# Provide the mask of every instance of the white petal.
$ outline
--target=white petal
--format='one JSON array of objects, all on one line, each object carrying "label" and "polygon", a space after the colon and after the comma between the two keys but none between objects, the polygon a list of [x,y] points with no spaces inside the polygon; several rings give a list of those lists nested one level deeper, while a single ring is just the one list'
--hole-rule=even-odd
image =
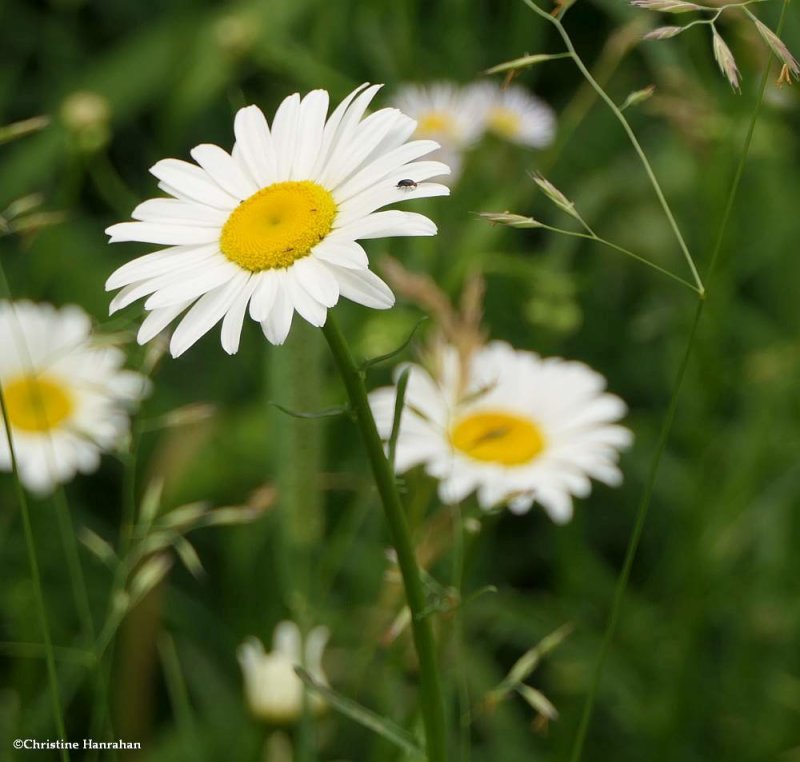
[{"label": "white petal", "polygon": [[137,343],[141,345],[145,344],[157,335],[182,312],[191,304],[191,300],[182,303],[161,309],[154,310],[147,315],[140,326],[137,336]]},{"label": "white petal", "polygon": [[367,165],[339,187],[334,189],[334,196],[339,204],[373,185],[410,162],[439,148],[439,144],[430,140],[419,140],[407,143],[389,152],[382,155]]},{"label": "white petal", "polygon": [[309,293],[303,286],[296,275],[294,266],[287,271],[287,276],[284,282],[290,299],[296,311],[306,320],[311,324],[317,327],[321,327],[325,322],[328,310],[313,297]]},{"label": "white petal", "polygon": [[255,289],[250,301],[249,313],[252,319],[258,322],[264,321],[270,313],[275,296],[279,283],[279,276],[275,270],[266,270],[259,273],[254,276],[256,283]]},{"label": "white petal", "polygon": [[447,186],[436,183],[420,183],[416,188],[409,190],[397,187],[396,182],[391,181],[382,187],[373,187],[344,203],[340,205],[336,219],[336,225],[343,227],[387,205],[414,199],[449,195],[450,190]]},{"label": "white petal", "polygon": [[558,524],[565,524],[572,518],[573,510],[572,500],[566,491],[555,490],[537,490],[536,495],[536,499],[542,506],[554,522]]},{"label": "white petal", "polygon": [[311,251],[313,256],[327,263],[350,269],[362,270],[368,268],[369,262],[367,255],[363,247],[355,241],[332,241],[327,237]]},{"label": "white petal", "polygon": [[294,307],[287,292],[285,271],[276,271],[278,284],[275,293],[273,302],[268,316],[261,324],[265,336],[273,345],[280,345],[284,343],[290,329],[294,312]]},{"label": "white petal", "polygon": [[244,317],[251,297],[258,281],[254,276],[250,276],[237,295],[232,305],[228,310],[223,320],[221,332],[221,341],[223,349],[230,355],[236,354],[239,347]]},{"label": "white petal", "polygon": [[393,306],[395,300],[391,288],[370,270],[354,270],[331,266],[338,281],[341,295],[350,300],[368,307],[379,309],[387,309]]},{"label": "white petal", "polygon": [[177,192],[180,197],[190,199],[223,210],[231,210],[238,204],[238,199],[226,192],[202,169],[190,163],[175,159],[165,159],[157,162],[149,171],[170,188]]},{"label": "white petal", "polygon": [[172,224],[137,222],[123,222],[111,226],[104,231],[110,236],[110,243],[133,241],[158,244],[167,246],[176,245],[195,245],[211,243],[219,240],[219,230],[213,227],[193,226]]},{"label": "white petal", "polygon": [[243,271],[231,262],[219,257],[214,261],[192,273],[175,279],[171,284],[160,287],[145,303],[145,309],[150,310],[166,307],[189,300],[193,300],[211,290],[223,285]]},{"label": "white petal", "polygon": [[276,181],[284,181],[289,179],[291,170],[294,160],[297,138],[300,95],[296,93],[284,99],[277,109],[272,126],[272,135],[275,149],[277,168]]},{"label": "white petal", "polygon": [[237,112],[234,123],[234,129],[238,145],[251,173],[262,188],[272,184],[277,179],[277,163],[273,141],[266,119],[261,111],[257,106],[252,105],[241,109]]},{"label": "white petal", "polygon": [[199,226],[221,228],[227,220],[229,213],[212,207],[197,203],[192,203],[172,198],[152,198],[141,203],[131,213],[132,219],[148,222],[175,224],[185,224],[189,223]]},{"label": "white petal", "polygon": [[220,321],[235,299],[243,284],[249,278],[249,274],[242,270],[237,276],[218,288],[203,295],[192,307],[177,327],[170,342],[170,351],[173,357],[177,357],[181,355]]},{"label": "white petal", "polygon": [[328,93],[323,90],[314,90],[307,94],[300,103],[298,126],[297,147],[290,176],[291,179],[307,179],[316,164],[321,146],[329,101]]},{"label": "white petal", "polygon": [[198,266],[214,257],[219,255],[218,246],[213,244],[203,246],[173,247],[151,253],[133,260],[121,266],[107,280],[105,286],[106,290],[113,290],[130,284],[177,270]]},{"label": "white petal", "polygon": [[382,85],[373,85],[368,87],[361,85],[342,101],[334,111],[326,124],[318,162],[312,173],[313,178],[321,178],[325,176],[330,161],[337,153],[340,143],[346,142],[366,110],[369,104]]},{"label": "white petal", "polygon": [[394,109],[383,109],[370,115],[347,136],[343,137],[332,156],[321,181],[324,186],[334,189],[355,173],[359,172],[360,168],[376,148],[391,131],[397,120],[401,116],[400,112]]},{"label": "white petal", "polygon": [[291,271],[306,292],[319,303],[328,308],[332,307],[337,303],[339,296],[339,285],[335,277],[324,263],[316,260],[313,256],[306,256],[296,261],[292,266]]},{"label": "white petal", "polygon": [[202,144],[190,150],[191,155],[195,160],[212,178],[216,183],[231,195],[240,200],[244,200],[258,190],[253,181],[246,176],[228,153],[218,146],[211,144]]},{"label": "white petal", "polygon": [[420,214],[395,210],[390,210],[373,213],[334,230],[329,234],[328,239],[333,241],[367,239],[397,236],[431,236],[436,234],[437,228],[432,221]]}]

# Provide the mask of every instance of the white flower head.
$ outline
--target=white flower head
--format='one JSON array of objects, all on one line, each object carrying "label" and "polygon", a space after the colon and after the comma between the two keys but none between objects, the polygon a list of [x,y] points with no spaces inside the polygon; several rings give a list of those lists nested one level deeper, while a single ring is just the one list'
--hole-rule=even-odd
[{"label": "white flower head", "polygon": [[[409,140],[417,124],[397,109],[382,109],[364,116],[380,85],[358,87],[328,116],[329,96],[323,89],[289,96],[281,103],[270,126],[256,105],[238,110],[234,122],[235,143],[231,155],[216,145],[203,144],[190,151],[195,164],[175,159],[161,160],[150,169],[170,198],[151,199],[139,205],[132,214],[135,220],[107,228],[112,241],[140,241],[166,247],[121,266],[106,282],[107,290],[121,289],[110,304],[112,313],[145,296],[147,315],[137,337],[144,344],[186,310],[169,343],[173,357],[183,353],[221,320],[221,345],[230,354],[237,352],[245,313],[260,324],[266,337],[273,345],[285,342],[295,311],[314,326],[321,326],[340,296],[376,309],[388,309],[395,300],[389,287],[369,269],[369,260],[359,240],[395,236],[427,236],[436,234],[434,222],[419,214],[381,208],[400,201],[448,194],[447,187],[426,180],[450,171],[440,162],[419,160],[439,147],[433,140]],[[411,187],[397,186],[403,178],[414,181]]]},{"label": "white flower head", "polygon": [[[295,672],[295,667],[302,666],[316,682],[328,685],[322,666],[322,657],[329,635],[326,627],[315,627],[307,636],[304,648],[301,634],[296,624],[290,621],[282,621],[276,627],[273,634],[273,649],[271,653],[266,652],[261,641],[254,637],[249,638],[239,647],[237,655],[243,674],[246,699],[252,713],[260,719],[275,724],[288,724],[297,721],[302,714],[304,685]],[[326,706],[319,696],[311,695],[309,699],[311,709],[318,713]]]},{"label": "white flower head", "polygon": [[503,88],[492,82],[482,82],[470,87],[470,97],[473,101],[475,111],[481,111],[487,129],[503,139],[522,145],[535,148],[544,148],[551,144],[555,136],[556,120],[554,112],[548,105],[521,86],[513,85]]},{"label": "white flower head", "polygon": [[[0,380],[22,484],[34,493],[47,494],[59,483],[68,482],[77,472],[90,473],[98,468],[101,452],[113,448],[129,429],[128,408],[146,393],[149,382],[140,374],[123,369],[125,355],[119,348],[95,343],[92,338],[90,317],[76,305],[58,309],[50,305],[0,301]],[[4,422],[0,417],[0,470],[11,471],[11,456]]]},{"label": "white flower head", "polygon": [[[621,483],[622,475],[617,465],[620,450],[631,444],[631,432],[615,423],[627,412],[621,399],[605,392],[605,378],[582,363],[555,358],[543,358],[531,352],[516,350],[505,342],[494,341],[472,353],[464,378],[456,350],[450,346],[442,347],[436,379],[420,366],[411,363],[396,451],[396,469],[401,473],[422,463],[427,473],[439,480],[439,497],[447,503],[458,502],[474,491],[482,508],[489,509],[505,504],[515,513],[526,513],[536,501],[557,524],[566,522],[572,517],[572,496],[585,497],[590,494],[592,478],[613,486]],[[397,389],[390,387],[375,390],[369,398],[382,437],[390,437]]]},{"label": "white flower head", "polygon": [[471,90],[450,82],[437,82],[430,85],[403,85],[394,96],[394,104],[417,121],[415,136],[420,139],[433,139],[442,146],[433,156],[448,165],[451,169],[450,182],[455,181],[460,174],[464,151],[472,147],[483,135],[485,125],[484,121],[483,100],[475,97]]}]

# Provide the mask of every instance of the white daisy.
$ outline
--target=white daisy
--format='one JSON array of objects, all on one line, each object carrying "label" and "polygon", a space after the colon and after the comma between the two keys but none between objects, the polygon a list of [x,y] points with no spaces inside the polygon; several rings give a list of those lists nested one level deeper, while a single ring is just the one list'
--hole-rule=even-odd
[{"label": "white daisy", "polygon": [[[246,698],[251,712],[260,719],[277,724],[284,724],[296,721],[302,714],[304,685],[295,672],[295,666],[302,666],[316,682],[328,685],[322,666],[322,657],[329,635],[326,627],[315,627],[307,636],[304,649],[300,631],[295,623],[285,620],[276,626],[273,635],[273,649],[271,653],[266,652],[261,641],[254,637],[248,638],[239,648],[237,654],[243,674]],[[319,712],[326,706],[319,696],[312,695],[309,698],[312,711]]]},{"label": "white daisy", "polygon": [[[417,122],[395,109],[382,109],[365,117],[365,113],[379,86],[360,86],[327,117],[329,95],[322,89],[284,99],[270,125],[256,105],[240,109],[234,120],[235,143],[231,154],[214,145],[199,145],[190,152],[196,164],[173,159],[160,160],[151,170],[171,198],[150,199],[139,205],[132,214],[135,221],[110,226],[111,241],[139,241],[167,247],[123,265],[107,280],[107,290],[122,288],[111,303],[111,313],[141,298],[148,313],[137,336],[141,344],[151,339],[187,309],[170,342],[172,356],[180,355],[222,320],[222,346],[230,354],[237,352],[245,313],[260,323],[267,340],[280,345],[287,337],[295,310],[312,325],[321,326],[340,296],[373,308],[386,309],[395,301],[390,288],[370,270],[367,255],[358,240],[392,236],[435,235],[436,225],[417,213],[376,210],[399,201],[448,194],[446,186],[423,181],[450,171],[440,162],[418,160],[438,147],[432,140],[409,141]],[[397,187],[404,178],[415,182],[409,187]]]},{"label": "white daisy", "polygon": [[[428,474],[440,480],[439,497],[449,503],[460,501],[475,490],[480,504],[486,510],[506,503],[514,513],[525,513],[537,501],[556,523],[564,523],[572,517],[572,496],[585,497],[591,492],[590,477],[614,486],[623,480],[617,465],[619,450],[628,446],[633,438],[628,430],[615,424],[627,410],[620,398],[604,392],[605,379],[582,363],[555,358],[543,358],[531,352],[516,350],[505,342],[494,341],[473,353],[463,378],[454,348],[446,346],[439,355],[439,371],[435,379],[422,367],[411,364],[396,453],[396,468],[400,473],[423,463]],[[392,430],[396,390],[392,386],[374,391],[369,397],[380,433],[387,440]]]},{"label": "white daisy", "polygon": [[521,86],[513,85],[503,88],[492,82],[483,82],[470,87],[470,94],[476,109],[481,109],[486,128],[498,136],[509,141],[534,148],[543,148],[552,143],[555,135],[556,120],[554,112],[548,105]]},{"label": "white daisy", "polygon": [[418,121],[414,135],[421,139],[433,139],[442,146],[433,156],[447,164],[451,170],[450,180],[454,181],[460,173],[464,151],[472,147],[483,134],[485,126],[484,120],[483,99],[475,97],[471,90],[450,82],[438,82],[431,85],[405,85],[398,90],[394,98],[395,106]]},{"label": "white daisy", "polygon": [[[47,494],[58,484],[70,480],[77,472],[88,473],[97,469],[101,452],[112,448],[128,430],[129,420],[126,407],[141,398],[146,391],[148,383],[140,374],[122,369],[126,357],[119,348],[93,344],[89,316],[76,306],[57,308],[26,302],[0,302],[0,380],[22,483],[33,492]],[[4,421],[0,417],[0,470],[11,471],[11,458]]]}]

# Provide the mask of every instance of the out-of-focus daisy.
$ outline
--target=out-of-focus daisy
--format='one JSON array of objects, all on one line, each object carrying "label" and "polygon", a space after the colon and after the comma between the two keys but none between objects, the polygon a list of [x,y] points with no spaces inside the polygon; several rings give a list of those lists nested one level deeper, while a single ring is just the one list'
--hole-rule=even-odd
[{"label": "out-of-focus daisy", "polygon": [[417,85],[406,85],[401,87],[394,96],[394,103],[402,111],[418,121],[414,135],[421,139],[431,139],[437,141],[441,147],[433,157],[441,160],[451,168],[450,180],[454,181],[460,173],[463,152],[473,146],[484,133],[483,100],[475,97],[470,91],[454,83],[438,82],[427,86]]},{"label": "out-of-focus daisy", "polygon": [[[591,477],[610,485],[618,485],[623,477],[617,466],[619,450],[631,444],[631,432],[615,423],[627,412],[621,399],[605,392],[605,378],[582,363],[555,358],[543,358],[531,352],[516,350],[505,342],[494,341],[474,352],[462,370],[456,350],[446,345],[438,355],[438,370],[435,378],[420,366],[411,364],[396,450],[396,467],[399,473],[423,463],[428,474],[440,480],[439,493],[443,501],[457,502],[476,490],[479,503],[486,510],[506,503],[513,512],[526,513],[534,502],[539,503],[556,523],[564,523],[572,517],[572,496],[585,497],[591,492]],[[369,399],[382,437],[390,437],[397,389],[390,387],[374,391]]]},{"label": "out-of-focus daisy", "polygon": [[[371,308],[386,309],[394,303],[392,291],[371,270],[360,240],[393,236],[435,235],[437,226],[422,214],[378,209],[403,200],[448,194],[446,186],[424,181],[450,171],[441,162],[418,160],[439,147],[433,140],[409,140],[417,124],[397,109],[385,109],[363,116],[380,86],[357,87],[329,116],[327,91],[291,95],[281,103],[270,126],[256,105],[240,109],[234,120],[235,144],[231,154],[214,145],[199,145],[190,152],[196,164],[173,159],[160,160],[151,170],[171,198],[151,199],[137,206],[132,215],[136,221],[112,225],[107,231],[112,241],[139,241],[167,247],[122,266],[107,280],[106,289],[122,289],[111,302],[111,313],[145,296],[146,317],[137,336],[140,343],[148,341],[188,309],[171,338],[170,349],[174,357],[181,354],[222,320],[222,346],[230,354],[237,352],[245,313],[260,323],[267,340],[278,345],[286,339],[295,311],[316,327],[324,324],[328,310],[343,296]],[[403,178],[414,181],[413,187],[397,187]]]},{"label": "out-of-focus daisy", "polygon": [[519,144],[535,148],[542,148],[547,146],[554,140],[556,121],[554,112],[548,105],[521,86],[513,85],[503,88],[491,82],[483,82],[470,88],[470,97],[476,110],[482,110],[486,128],[501,138]]},{"label": "out-of-focus daisy", "polygon": [[[328,685],[322,666],[322,657],[329,635],[326,627],[315,627],[307,636],[304,648],[301,634],[296,624],[290,621],[282,621],[276,627],[273,634],[273,650],[269,653],[265,651],[261,641],[254,637],[249,638],[239,647],[237,655],[243,674],[246,698],[251,712],[260,719],[275,724],[285,724],[295,722],[302,714],[304,685],[295,672],[295,666],[302,666],[316,682]],[[309,698],[311,709],[319,713],[325,706],[321,698],[312,694]]]},{"label": "out-of-focus daisy", "polygon": [[[88,473],[98,469],[101,451],[112,449],[127,432],[129,425],[127,408],[145,393],[148,383],[140,374],[122,369],[126,355],[118,348],[92,342],[90,318],[77,306],[58,308],[26,302],[0,302],[0,380],[22,483],[33,492],[47,494],[58,484],[70,480],[77,472]],[[11,458],[4,421],[0,418],[0,470],[11,470]]]}]

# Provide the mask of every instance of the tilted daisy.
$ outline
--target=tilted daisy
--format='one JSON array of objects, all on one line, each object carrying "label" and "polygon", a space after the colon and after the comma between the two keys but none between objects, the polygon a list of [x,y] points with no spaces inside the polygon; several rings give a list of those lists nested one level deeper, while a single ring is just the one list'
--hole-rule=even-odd
[{"label": "tilted daisy", "polygon": [[[112,449],[129,429],[128,408],[146,393],[148,381],[140,374],[122,369],[126,357],[119,348],[94,343],[89,316],[75,305],[61,308],[24,302],[0,302],[0,380],[22,483],[33,492],[47,494],[58,484],[70,480],[77,472],[88,473],[98,469],[101,451]],[[11,458],[5,425],[0,417],[0,470],[11,471]]]},{"label": "tilted daisy", "polygon": [[521,86],[513,85],[503,88],[494,83],[483,82],[470,88],[471,96],[483,111],[483,116],[487,129],[503,139],[519,144],[535,148],[543,148],[551,144],[555,136],[556,120],[554,112],[548,105]]},{"label": "tilted daisy", "polygon": [[[543,358],[531,352],[516,350],[505,342],[494,341],[472,353],[465,372],[461,370],[456,350],[445,346],[439,355],[436,378],[419,365],[411,364],[397,444],[395,465],[400,474],[422,463],[427,473],[440,481],[439,494],[443,502],[458,502],[476,490],[479,503],[485,510],[505,504],[515,513],[526,513],[535,502],[541,505],[555,522],[564,523],[572,517],[572,496],[585,497],[590,494],[592,478],[613,486],[623,479],[617,463],[620,450],[631,444],[631,432],[615,423],[626,413],[626,405],[617,397],[604,392],[606,379],[582,363],[556,358]],[[397,389],[391,387],[374,390],[369,399],[382,437],[388,440],[392,426]]]},{"label": "tilted daisy", "polygon": [[463,152],[473,146],[484,133],[483,100],[472,95],[471,90],[449,82],[438,82],[427,86],[417,85],[405,85],[398,90],[394,98],[395,106],[418,121],[415,136],[421,139],[433,139],[442,146],[434,156],[451,167],[451,181],[460,174]]},{"label": "tilted daisy", "polygon": [[[409,140],[417,123],[398,110],[386,108],[364,116],[380,86],[357,87],[328,117],[329,94],[321,90],[289,96],[281,103],[270,126],[256,105],[240,109],[234,119],[235,142],[231,155],[216,145],[203,144],[190,151],[195,164],[175,159],[161,160],[150,169],[170,198],[151,199],[139,205],[131,215],[137,221],[117,224],[107,229],[112,241],[138,241],[166,247],[121,266],[107,281],[107,290],[122,289],[111,302],[111,313],[143,297],[148,314],[138,333],[139,343],[146,343],[186,310],[170,341],[173,357],[183,353],[221,320],[222,347],[230,354],[237,352],[245,314],[260,323],[267,340],[280,345],[287,337],[295,311],[314,326],[321,326],[340,296],[372,308],[386,309],[395,301],[390,288],[370,270],[367,254],[358,241],[382,237],[435,235],[436,225],[421,214],[381,208],[399,201],[448,194],[447,187],[425,180],[449,172],[445,164],[420,158],[439,148],[433,140]],[[414,181],[399,187],[400,180]]]}]

